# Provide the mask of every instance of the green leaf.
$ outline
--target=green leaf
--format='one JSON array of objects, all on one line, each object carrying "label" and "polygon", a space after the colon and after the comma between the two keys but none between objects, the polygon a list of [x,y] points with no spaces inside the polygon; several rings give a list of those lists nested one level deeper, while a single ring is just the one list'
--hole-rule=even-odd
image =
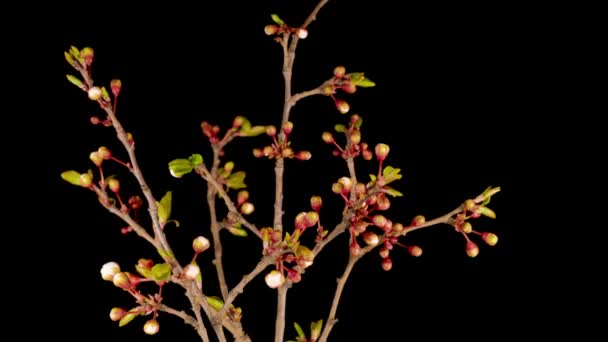
[{"label": "green leaf", "polygon": [[153,279],[153,275],[151,270],[140,266],[139,265],[135,265],[135,268],[138,273],[145,278],[149,279]]},{"label": "green leaf", "polygon": [[195,168],[202,164],[203,163],[203,159],[202,155],[198,154],[192,154],[188,159],[190,162],[192,167]]},{"label": "green leaf", "polygon": [[490,218],[495,219],[496,217],[496,216],[495,212],[491,209],[487,207],[483,206],[479,206],[479,207],[477,210],[483,215]]},{"label": "green leaf", "polygon": [[393,168],[392,166],[386,166],[383,170],[383,179],[384,177],[385,184],[387,184],[395,180],[401,179],[403,177],[400,173],[401,169],[397,168]]},{"label": "green leaf", "polygon": [[172,199],[172,193],[171,191],[167,191],[166,193],[158,204],[158,217],[161,224],[162,226],[166,223],[169,218],[171,213]]},{"label": "green leaf", "polygon": [[337,124],[334,126],[334,130],[339,133],[341,133],[345,131],[346,129],[345,125],[341,124]]},{"label": "green leaf", "polygon": [[230,176],[227,180],[227,185],[229,188],[236,189],[246,188],[246,183],[245,185],[244,181],[246,174],[244,171],[239,171],[230,175]]},{"label": "green leaf", "polygon": [[207,297],[206,298],[208,303],[211,307],[217,311],[221,310],[223,308],[224,304],[224,303],[219,297],[215,296],[209,296]]},{"label": "green leaf", "polygon": [[75,61],[70,54],[71,53],[65,52],[64,51],[64,56],[66,60],[72,67],[76,68],[76,66],[77,66]]},{"label": "green leaf", "polygon": [[160,249],[157,250],[157,251],[161,257],[165,260],[174,260],[175,258],[173,254],[170,250]]},{"label": "green leaf", "polygon": [[177,178],[181,178],[184,175],[190,173],[193,169],[193,162],[187,159],[176,159],[170,162],[169,163],[169,168],[171,175],[172,175]]},{"label": "green leaf", "polygon": [[170,264],[166,263],[161,263],[153,266],[151,270],[152,277],[156,282],[166,281],[170,278],[172,270],[172,268]]},{"label": "green leaf", "polygon": [[80,178],[81,174],[76,171],[72,170],[68,170],[70,171],[65,171],[61,173],[61,178],[66,181],[74,185],[80,186]]},{"label": "green leaf", "polygon": [[103,100],[107,102],[111,102],[109,101],[111,100],[108,92],[106,88],[102,86],[101,88],[102,96]]},{"label": "green leaf", "polygon": [[356,85],[356,82],[358,82],[364,79],[365,79],[364,73],[362,72],[354,72],[346,75],[350,80],[350,81]]},{"label": "green leaf", "polygon": [[248,235],[247,230],[243,229],[244,228],[232,227],[227,227],[228,231],[233,235],[242,237],[246,237]]},{"label": "green leaf", "polygon": [[240,136],[245,137],[251,137],[260,135],[265,133],[266,131],[266,126],[254,126],[247,129],[241,129],[240,132]]},{"label": "green leaf", "polygon": [[374,87],[376,85],[374,82],[367,78],[364,78],[362,79],[354,82],[350,81],[354,84],[359,87],[366,88],[370,87]]},{"label": "green leaf", "polygon": [[296,322],[294,322],[294,327],[299,337],[304,338],[306,338],[306,336],[303,330],[300,325]]},{"label": "green leaf", "polygon": [[393,188],[386,186],[388,187],[384,187],[383,192],[394,197],[400,197],[404,195],[399,191]]},{"label": "green leaf", "polygon": [[276,14],[271,14],[271,18],[273,21],[274,22],[279,25],[283,25],[285,24],[283,20]]},{"label": "green leaf", "polygon": [[129,312],[119,320],[119,327],[122,327],[126,325],[131,322],[134,318],[138,316],[140,314],[137,312]]},{"label": "green leaf", "polygon": [[81,89],[84,89],[84,85],[82,81],[75,76],[73,75],[67,74],[66,77],[68,81]]},{"label": "green leaf", "polygon": [[320,320],[315,322],[311,322],[311,328],[310,326],[311,332],[310,340],[317,340],[319,337],[321,333],[323,324],[323,319]]}]

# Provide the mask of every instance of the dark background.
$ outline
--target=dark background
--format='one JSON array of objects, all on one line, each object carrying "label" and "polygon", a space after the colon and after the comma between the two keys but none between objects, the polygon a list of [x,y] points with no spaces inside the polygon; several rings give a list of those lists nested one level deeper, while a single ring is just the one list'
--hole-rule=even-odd
[{"label": "dark background", "polygon": [[[378,86],[342,96],[363,119],[363,140],[373,146],[380,141],[392,146],[387,164],[401,168],[405,177],[395,185],[406,196],[394,199],[387,215],[395,222],[408,222],[414,215],[439,216],[492,185],[503,189],[491,203],[499,218],[474,221],[474,229],[496,232],[500,242],[492,248],[479,241],[480,255],[473,260],[465,255],[463,238],[448,226],[437,226],[412,234],[404,241],[422,246],[424,255],[416,260],[398,248],[393,253],[393,270],[384,273],[377,253],[371,253],[357,265],[345,289],[331,340],[434,340],[440,337],[486,341],[498,338],[538,337],[571,333],[573,324],[561,311],[573,298],[550,292],[569,276],[554,277],[557,257],[547,249],[553,226],[536,224],[529,192],[544,189],[547,176],[537,167],[556,153],[551,141],[535,137],[549,113],[544,106],[551,96],[547,85],[558,82],[550,52],[560,31],[545,20],[551,13],[520,4],[401,4],[331,0],[309,28],[309,37],[300,43],[294,70],[294,93],[312,88],[330,76],[335,65],[344,65],[348,71],[364,71]],[[44,217],[28,213],[39,229],[36,260],[43,260],[43,286],[36,285],[36,307],[42,306],[50,337],[126,340],[198,340],[194,332],[175,317],[160,315],[161,332],[152,338],[142,333],[143,317],[120,329],[107,316],[113,306],[131,307],[131,297],[101,279],[98,271],[105,261],[118,261],[126,270],[141,257],[157,258],[145,242],[119,232],[123,224],[102,209],[93,194],[63,182],[58,175],[66,169],[90,169],[89,153],[104,144],[123,156],[111,130],[89,124],[89,116],[103,113],[64,77],[72,72],[62,55],[71,46],[95,48],[93,75],[99,85],[118,77],[124,82],[117,115],[135,137],[140,164],[157,199],[168,190],[174,190],[174,216],[182,226],[167,228],[181,262],[188,262],[190,239],[201,234],[210,237],[203,185],[196,177],[172,178],[165,167],[170,160],[197,152],[210,159],[209,149],[199,127],[203,119],[227,129],[235,115],[244,115],[255,124],[279,124],[282,105],[281,48],[262,32],[274,12],[296,27],[317,3],[309,0],[268,0],[251,2],[221,1],[211,3],[129,6],[110,2],[47,8],[55,14],[36,19],[39,28],[27,54],[37,70],[36,82],[26,81],[33,96],[24,105],[40,112],[31,135],[44,152],[29,151],[44,166],[35,170],[45,181]],[[287,161],[284,222],[288,227],[296,213],[308,209],[310,195],[321,194],[326,204],[320,216],[326,228],[337,222],[340,203],[330,191],[331,183],[348,172],[320,139],[321,133],[347,118],[336,111],[330,98],[319,96],[301,101],[292,112],[294,148],[313,151],[310,162]],[[347,258],[345,234],[325,249],[299,284],[289,291],[286,339],[294,337],[293,320],[308,328],[308,322],[326,318],[337,279]],[[247,183],[257,211],[250,218],[259,228],[272,223],[273,162],[253,158],[250,149],[268,144],[264,136],[229,144],[225,160],[235,160],[237,169],[247,171]],[[259,276],[235,304],[244,307],[243,325],[255,341],[272,341],[276,297]],[[261,245],[252,237],[238,238],[223,233],[227,278],[232,286],[256,264]],[[205,279],[214,279],[210,252],[200,257]],[[166,300],[175,306],[182,306],[180,290],[167,289]],[[375,170],[373,161],[358,164],[360,180]],[[213,295],[214,284],[206,284],[207,295]],[[125,171],[117,167],[112,169],[124,179]]]}]

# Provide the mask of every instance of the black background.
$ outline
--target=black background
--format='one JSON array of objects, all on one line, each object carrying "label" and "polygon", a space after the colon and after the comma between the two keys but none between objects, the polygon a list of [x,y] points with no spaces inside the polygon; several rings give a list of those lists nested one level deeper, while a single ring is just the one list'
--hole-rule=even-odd
[{"label": "black background", "polygon": [[[348,71],[364,71],[378,86],[342,96],[363,119],[363,139],[373,145],[382,142],[392,146],[387,164],[401,168],[404,176],[397,186],[406,196],[394,199],[387,215],[395,222],[408,222],[414,214],[437,217],[491,185],[503,187],[491,204],[499,218],[473,221],[475,230],[496,232],[500,240],[494,248],[480,243],[481,254],[473,260],[465,255],[463,238],[447,226],[437,226],[410,235],[406,241],[422,246],[424,255],[416,260],[400,249],[393,251],[393,270],[382,272],[378,255],[373,252],[358,264],[345,289],[331,340],[432,340],[446,336],[484,341],[496,337],[544,336],[571,332],[571,324],[560,324],[565,297],[550,292],[556,258],[544,247],[552,226],[534,224],[529,189],[541,190],[546,177],[536,167],[556,153],[548,140],[534,138],[550,111],[542,108],[550,96],[546,85],[559,81],[551,71],[555,64],[545,49],[552,49],[557,28],[544,21],[551,13],[517,4],[404,4],[397,6],[381,1],[369,2],[330,1],[309,29],[309,37],[299,43],[294,71],[294,92],[311,89],[330,76],[335,65],[344,65]],[[36,307],[43,307],[49,335],[64,338],[130,340],[198,340],[194,332],[175,317],[160,315],[161,332],[153,338],[142,334],[143,317],[120,329],[107,317],[111,307],[132,305],[130,297],[99,277],[101,264],[113,260],[128,268],[141,257],[156,258],[152,249],[133,235],[121,235],[122,223],[103,210],[93,194],[63,182],[58,175],[66,169],[86,170],[92,166],[87,155],[103,144],[124,156],[111,130],[88,124],[90,115],[101,115],[101,109],[64,78],[71,70],[62,55],[71,46],[95,48],[93,75],[99,85],[118,77],[124,82],[117,115],[135,137],[140,164],[156,197],[174,190],[174,216],[182,226],[167,228],[182,263],[190,259],[189,241],[198,234],[209,236],[203,184],[197,177],[171,178],[166,167],[169,160],[199,152],[209,159],[209,149],[199,127],[203,119],[227,129],[235,115],[244,115],[255,124],[278,124],[282,105],[281,48],[262,32],[274,12],[296,27],[317,3],[309,0],[269,0],[247,2],[228,1],[199,4],[120,5],[110,2],[49,8],[54,14],[34,21],[40,25],[28,56],[41,71],[26,81],[33,97],[23,104],[39,112],[32,135],[44,152],[29,151],[44,165],[35,171],[45,179],[44,219],[30,213],[43,246],[36,248],[36,262],[43,262],[44,286],[35,286]],[[327,202],[320,217],[327,228],[337,222],[340,203],[330,191],[331,183],[347,173],[344,165],[330,156],[329,147],[320,141],[320,134],[348,117],[338,113],[329,98],[318,96],[301,101],[292,112],[294,148],[313,151],[310,162],[287,161],[284,222],[288,226],[296,213],[308,209],[309,196],[320,193]],[[301,282],[289,291],[286,339],[295,337],[292,322],[303,324],[326,317],[337,279],[347,258],[346,235],[325,249]],[[249,219],[261,228],[272,223],[273,163],[252,157],[251,148],[269,143],[263,136],[234,142],[226,149],[226,157],[247,173],[247,183],[257,210]],[[272,341],[276,297],[259,276],[235,303],[244,309],[243,325],[255,341]],[[230,286],[257,263],[261,245],[252,237],[238,238],[225,234],[225,262]],[[214,279],[210,252],[199,259],[205,279]],[[180,290],[167,289],[166,300],[175,306],[183,306]],[[374,171],[374,161],[358,164],[359,179]],[[112,170],[126,178],[125,171],[117,167]],[[214,296],[211,282],[206,293]]]}]

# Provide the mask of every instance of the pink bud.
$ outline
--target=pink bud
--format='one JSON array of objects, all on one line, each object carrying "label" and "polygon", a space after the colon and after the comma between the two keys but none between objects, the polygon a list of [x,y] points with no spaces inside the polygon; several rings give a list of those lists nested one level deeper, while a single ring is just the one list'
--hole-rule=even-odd
[{"label": "pink bud", "polygon": [[388,271],[392,269],[392,261],[390,258],[386,257],[387,258],[383,258],[381,262],[381,265],[384,271]]},{"label": "pink bud", "polygon": [[389,198],[385,196],[379,196],[376,203],[376,206],[378,210],[386,210],[390,208],[390,203],[391,205]]},{"label": "pink bud", "polygon": [[302,277],[301,278],[301,274],[295,270],[290,269],[288,270],[287,271],[287,277],[291,282],[296,283],[300,282]]},{"label": "pink bud", "polygon": [[379,249],[379,254],[381,258],[388,258],[390,251],[387,247],[384,246]]},{"label": "pink bud", "polygon": [[95,165],[99,167],[101,166],[103,162],[103,158],[100,156],[98,152],[91,152],[89,156],[89,158]]},{"label": "pink bud", "polygon": [[424,224],[426,221],[425,217],[422,215],[416,215],[412,220],[411,226],[418,226]]},{"label": "pink bud", "polygon": [[135,195],[131,197],[130,197],[128,201],[129,206],[133,209],[136,210],[142,207],[143,205],[143,201],[140,196],[136,195]]},{"label": "pink bud", "polygon": [[334,141],[333,135],[329,132],[323,132],[322,135],[322,139],[325,143],[332,144]]},{"label": "pink bud", "polygon": [[273,35],[277,33],[279,29],[279,26],[275,25],[267,25],[264,27],[264,31],[266,35]]},{"label": "pink bud", "polygon": [[349,94],[352,94],[356,92],[356,88],[357,89],[355,84],[349,82],[344,84],[341,87],[341,89],[345,92]]},{"label": "pink bud", "polygon": [[351,132],[349,137],[352,144],[359,144],[361,141],[361,133],[359,130],[355,130]]},{"label": "pink bud", "polygon": [[79,182],[82,187],[88,188],[92,186],[93,185],[93,181],[92,176],[88,173],[84,173],[80,175]]},{"label": "pink bud", "polygon": [[154,265],[154,264],[153,260],[144,258],[140,258],[137,265],[142,268],[147,269],[151,269]]},{"label": "pink bud", "polygon": [[249,202],[246,202],[242,204],[240,208],[240,212],[245,215],[248,215],[252,213],[255,209],[254,205],[253,204]]},{"label": "pink bud", "polygon": [[347,194],[351,191],[352,187],[352,182],[350,178],[346,177],[341,177],[338,181],[338,183],[342,184],[343,187],[342,192],[343,194]]},{"label": "pink bud", "polygon": [[297,153],[296,153],[294,157],[297,159],[302,160],[307,160],[311,159],[312,155],[311,152],[307,151],[301,151]]},{"label": "pink bud", "polygon": [[84,47],[80,52],[81,57],[85,60],[85,64],[88,66],[90,66],[92,64],[94,56],[94,51],[93,49],[89,47]]},{"label": "pink bud", "polygon": [[120,188],[120,183],[116,178],[112,178],[108,180],[107,179],[107,184],[111,191],[115,193],[119,192]]},{"label": "pink bud", "polygon": [[283,123],[282,128],[283,132],[287,135],[288,135],[292,132],[293,128],[293,123],[289,121],[287,121]]},{"label": "pink bud", "polygon": [[485,232],[481,233],[481,235],[482,239],[489,245],[491,246],[495,246],[496,245],[498,241],[498,237],[496,234],[489,232]]},{"label": "pink bud", "polygon": [[255,148],[252,150],[254,157],[259,158],[264,157],[265,155],[263,149],[257,148]]},{"label": "pink bud", "polygon": [[350,106],[347,101],[341,100],[336,100],[335,103],[335,105],[338,110],[341,114],[345,114],[349,112],[350,108]]},{"label": "pink bud", "polygon": [[460,229],[463,233],[468,234],[472,232],[472,225],[469,221],[462,223],[461,227]]},{"label": "pink bud", "polygon": [[121,80],[117,79],[113,79],[110,83],[111,90],[114,96],[117,97],[119,94],[121,90],[122,84]]},{"label": "pink bud", "polygon": [[317,212],[321,209],[322,205],[322,198],[319,196],[312,196],[310,200],[311,206],[312,209]]},{"label": "pink bud", "polygon": [[239,206],[245,202],[249,199],[249,192],[246,190],[242,190],[238,192],[237,197],[237,206]]},{"label": "pink bud", "polygon": [[479,253],[479,249],[477,245],[473,242],[472,241],[468,241],[466,245],[466,252],[468,256],[472,258],[476,257]]},{"label": "pink bud", "polygon": [[296,35],[301,39],[305,39],[308,35],[308,31],[306,29],[302,28],[298,28],[297,30],[296,28]]},{"label": "pink bud", "polygon": [[377,214],[372,217],[372,223],[378,227],[380,228],[384,228],[387,224],[388,221],[387,218],[382,215]]},{"label": "pink bud", "polygon": [[271,125],[266,127],[266,134],[271,137],[276,135],[276,127]]},{"label": "pink bud", "polygon": [[415,257],[418,257],[422,255],[423,251],[419,246],[409,246],[408,249],[407,248],[409,254]]},{"label": "pink bud", "polygon": [[98,153],[104,160],[108,160],[112,158],[112,154],[110,150],[106,147],[104,146],[102,146],[98,148]]},{"label": "pink bud", "polygon": [[366,243],[366,244],[374,246],[378,244],[379,242],[379,238],[377,234],[372,232],[366,232],[364,233],[363,234],[363,239]]},{"label": "pink bud", "polygon": [[131,283],[128,274],[124,272],[119,272],[115,274],[114,275],[112,279],[114,285],[118,287],[123,289],[127,289],[131,287]]}]

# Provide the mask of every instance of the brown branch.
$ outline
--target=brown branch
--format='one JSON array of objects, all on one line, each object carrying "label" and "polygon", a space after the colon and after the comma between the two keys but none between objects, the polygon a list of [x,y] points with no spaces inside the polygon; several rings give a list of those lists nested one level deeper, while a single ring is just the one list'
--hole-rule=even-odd
[{"label": "brown branch", "polygon": [[277,299],[277,311],[275,325],[275,337],[274,342],[283,342],[284,333],[285,327],[285,316],[286,310],[287,292],[289,287],[287,282],[278,288]]},{"label": "brown branch", "polygon": [[191,325],[198,333],[201,337],[204,342],[208,342],[210,341],[208,336],[207,331],[201,319],[200,318],[200,314],[199,310],[194,310],[195,313],[198,313],[196,319],[183,311],[179,311],[172,308],[164,304],[163,304],[158,308],[162,311],[174,315],[183,319],[185,323]]},{"label": "brown branch", "polygon": [[355,264],[364,254],[356,256],[349,254],[349,259],[342,276],[337,279],[337,285],[331,307],[330,312],[323,330],[318,342],[326,342],[330,332],[335,324],[337,323],[336,314],[340,299],[345,285]]},{"label": "brown branch", "polygon": [[[228,290],[222,262],[222,258],[223,250],[220,235],[220,230],[221,228],[218,223],[217,217],[215,200],[217,192],[215,187],[207,187],[207,199],[211,222],[211,229],[214,248],[214,258],[213,263],[216,269],[219,284],[222,297],[225,300],[228,294]],[[215,179],[217,178],[220,161],[219,154],[220,156],[221,147],[217,148],[213,147],[213,162],[211,172],[211,178]]]}]

